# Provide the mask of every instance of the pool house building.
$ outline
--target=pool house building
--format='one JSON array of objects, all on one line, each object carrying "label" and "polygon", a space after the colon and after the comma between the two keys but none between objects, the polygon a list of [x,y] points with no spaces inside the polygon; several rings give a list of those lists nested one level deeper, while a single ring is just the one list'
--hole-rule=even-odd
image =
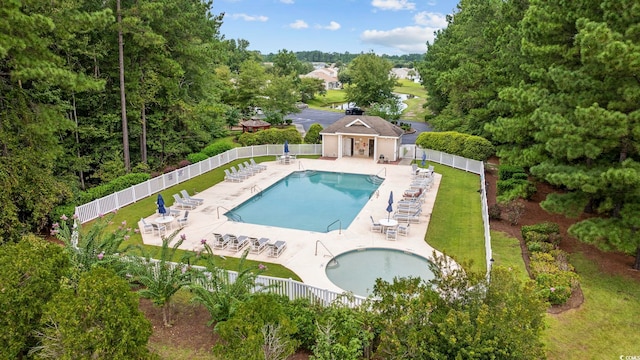
[{"label": "pool house building", "polygon": [[370,158],[376,161],[380,160],[393,162],[399,160],[400,156],[399,152],[404,131],[399,127],[382,118],[377,116],[355,115],[347,115],[337,121],[320,132],[322,139],[322,156],[336,158],[350,157],[361,158]]}]

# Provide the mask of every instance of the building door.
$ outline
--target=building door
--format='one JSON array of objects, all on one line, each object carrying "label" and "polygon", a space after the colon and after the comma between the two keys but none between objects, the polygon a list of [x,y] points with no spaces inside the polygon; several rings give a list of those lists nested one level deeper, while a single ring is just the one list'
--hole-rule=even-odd
[{"label": "building door", "polygon": [[343,138],[343,156],[352,156],[353,152],[353,138]]},{"label": "building door", "polygon": [[375,148],[374,150],[375,143],[375,139],[369,139],[369,147],[368,156],[370,157],[374,157],[374,156]]}]

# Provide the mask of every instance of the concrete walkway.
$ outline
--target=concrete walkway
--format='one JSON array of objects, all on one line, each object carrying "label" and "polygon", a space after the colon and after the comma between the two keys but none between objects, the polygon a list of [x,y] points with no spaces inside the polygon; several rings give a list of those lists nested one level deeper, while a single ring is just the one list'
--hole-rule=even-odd
[{"label": "concrete walkway", "polygon": [[[379,219],[387,217],[386,209],[389,191],[393,191],[397,201],[412,182],[410,165],[378,164],[370,159],[343,158],[334,160],[314,159],[299,159],[288,165],[275,162],[263,162],[268,169],[238,183],[223,182],[192,196],[205,199],[204,204],[190,211],[188,225],[179,231],[179,235],[185,234],[186,238],[181,248],[196,251],[202,250],[201,239],[206,239],[211,243],[212,233],[243,235],[260,238],[267,237],[273,242],[283,240],[287,242],[287,249],[277,258],[269,257],[266,251],[259,255],[249,254],[248,259],[272,263],[279,263],[294,271],[305,283],[321,288],[339,292],[344,291],[333,284],[325,275],[325,266],[332,256],[354,249],[372,247],[382,247],[408,251],[431,259],[434,249],[424,241],[441,178],[441,174],[434,174],[433,186],[427,193],[419,223],[411,224],[409,236],[398,236],[397,241],[387,241],[384,234],[370,231],[371,222],[370,218]],[[381,176],[385,179],[374,196],[366,204],[348,228],[324,233],[249,224],[228,220],[223,214],[250,198],[255,192],[268,187],[292,172],[299,170],[314,170],[356,173]],[[150,245],[161,245],[161,238],[157,235],[143,233],[143,243]],[[241,253],[235,253],[228,250],[220,250],[215,253],[226,257],[231,256],[240,257]],[[154,214],[155,209],[149,209],[150,214],[146,219],[147,223],[154,222],[158,215]],[[163,194],[168,199],[173,194]],[[175,230],[178,225],[174,222],[172,226]],[[317,246],[321,242],[323,246]]]}]

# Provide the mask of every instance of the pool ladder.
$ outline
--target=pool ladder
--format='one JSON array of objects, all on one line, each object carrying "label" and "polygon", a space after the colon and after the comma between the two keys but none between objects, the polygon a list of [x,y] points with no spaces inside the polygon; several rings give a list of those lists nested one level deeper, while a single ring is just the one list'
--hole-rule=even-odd
[{"label": "pool ladder", "polygon": [[318,252],[318,244],[322,245],[323,248],[328,252],[331,257],[332,258],[328,264],[328,266],[332,265],[333,264],[335,266],[339,265],[338,262],[335,257],[327,247],[323,244],[321,240],[317,240],[316,242],[315,251],[315,256],[317,256]]},{"label": "pool ladder", "polygon": [[250,190],[251,194],[255,193],[259,193],[257,195],[261,197],[262,197],[263,193],[263,190],[257,185],[253,185]]}]

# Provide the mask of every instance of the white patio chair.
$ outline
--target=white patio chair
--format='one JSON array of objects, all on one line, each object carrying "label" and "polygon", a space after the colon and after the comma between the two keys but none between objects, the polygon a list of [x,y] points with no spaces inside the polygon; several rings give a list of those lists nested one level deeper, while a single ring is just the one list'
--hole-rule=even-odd
[{"label": "white patio chair", "polygon": [[150,224],[152,227],[154,235],[155,234],[159,236],[167,235],[166,234],[166,226],[165,226],[161,224],[152,223]]},{"label": "white patio chair", "polygon": [[225,181],[236,182],[241,182],[244,180],[240,177],[232,174],[229,169],[225,169],[224,171],[225,175],[224,179]]},{"label": "white patio chair", "polygon": [[179,194],[174,194],[173,197],[174,198],[174,202],[173,206],[176,207],[183,209],[187,209],[192,210],[196,208],[196,204],[187,202],[180,197]]},{"label": "white patio chair", "polygon": [[380,223],[376,223],[373,218],[374,217],[370,216],[371,222],[371,226],[370,230],[374,232],[381,232],[382,230],[382,226]]},{"label": "white patio chair", "polygon": [[397,240],[397,237],[398,231],[397,227],[388,227],[386,231],[386,239],[389,240],[393,240],[393,241]]},{"label": "white patio chair", "polygon": [[153,228],[152,224],[148,224],[144,219],[145,218],[141,218],[140,220],[142,224],[143,232],[146,233],[153,233]]},{"label": "white patio chair", "polygon": [[182,228],[187,225],[188,220],[189,210],[186,210],[183,217],[177,219],[178,225]]},{"label": "white patio chair", "polygon": [[272,257],[279,257],[285,249],[286,247],[286,242],[284,241],[279,240],[272,244],[269,244],[270,249],[269,256]]},{"label": "white patio chair", "polygon": [[398,227],[398,234],[404,236],[408,236],[410,228],[410,223],[405,223],[407,224],[399,224]]}]

